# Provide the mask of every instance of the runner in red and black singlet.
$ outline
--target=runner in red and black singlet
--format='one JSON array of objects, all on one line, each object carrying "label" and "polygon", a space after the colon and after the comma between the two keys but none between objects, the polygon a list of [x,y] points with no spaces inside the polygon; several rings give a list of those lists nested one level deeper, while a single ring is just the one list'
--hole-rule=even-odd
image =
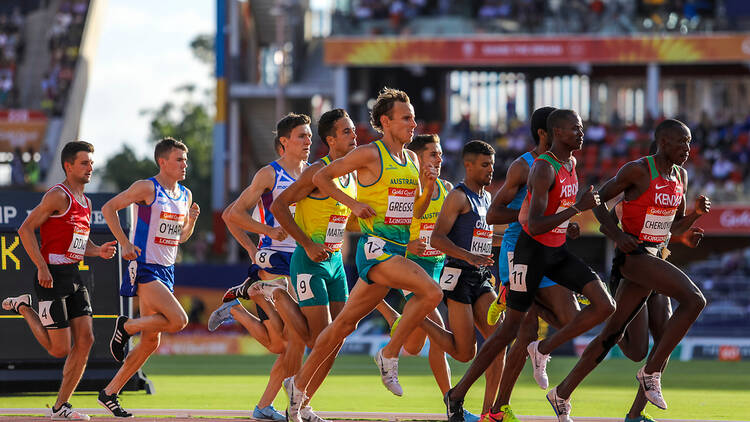
[{"label": "runner in red and black singlet", "polygon": [[[616,176],[604,184],[600,191],[602,204],[595,209],[595,215],[602,225],[602,231],[615,241],[617,248],[613,271],[620,271],[624,279],[616,293],[617,309],[598,336],[587,347],[577,365],[556,389],[559,402],[568,403],[572,392],[588,373],[592,371],[614,345],[620,340],[627,325],[640,310],[653,291],[676,299],[680,304],[664,326],[662,338],[657,341],[645,365],[636,375],[647,400],[664,410],[667,406],[661,392],[661,374],[672,351],[684,336],[705,305],[705,299],[696,285],[681,271],[670,263],[656,256],[659,244],[671,235],[680,236],[689,229],[696,220],[710,210],[710,201],[704,196],[698,197],[693,213],[685,215],[685,193],[687,185],[687,173],[681,166],[689,156],[691,133],[682,122],[670,119],[660,123],[655,132],[658,149],[655,155],[629,162],[621,168]],[[608,212],[605,202],[624,192],[622,230],[617,225],[617,219]],[[628,417],[637,418],[641,410],[634,407]]]},{"label": "runner in red and black singlet", "polygon": [[555,282],[587,297],[591,304],[575,316],[571,321],[545,340],[532,342],[528,348],[534,368],[534,377],[543,388],[547,387],[546,365],[550,352],[560,345],[585,332],[606,319],[614,310],[614,305],[596,273],[579,258],[571,253],[565,246],[565,234],[569,219],[575,215],[598,205],[598,196],[591,186],[578,202],[575,201],[578,185],[572,151],[580,149],[583,142],[583,127],[577,112],[570,110],[556,110],[549,115],[547,126],[552,137],[552,146],[549,152],[541,155],[533,164],[528,177],[528,194],[519,216],[523,229],[519,236],[514,253],[514,261],[510,276],[506,316],[502,326],[485,342],[475,360],[462,379],[446,397],[450,421],[459,421],[463,419],[451,419],[451,415],[458,415],[463,398],[471,385],[483,373],[486,356],[494,356],[516,338],[519,327],[533,301],[542,278],[546,276]]},{"label": "runner in red and black singlet", "polygon": [[[85,184],[89,182],[93,169],[93,146],[85,142],[76,141],[67,143],[62,149],[61,160],[67,178],[46,192],[39,205],[31,211],[18,230],[24,248],[37,268],[34,287],[38,300],[38,314],[31,306],[31,294],[6,298],[2,303],[3,309],[22,315],[37,340],[51,356],[60,358],[67,357],[57,400],[51,411],[51,418],[56,419],[89,420],[88,416],[74,410],[69,401],[84,372],[89,352],[94,340],[92,326],[92,307],[88,291],[79,273],[78,266],[84,256],[98,256],[108,259],[114,256],[116,249],[114,240],[97,247],[89,238],[91,218],[91,202],[83,193]],[[35,234],[36,229],[40,230],[41,248]]]}]

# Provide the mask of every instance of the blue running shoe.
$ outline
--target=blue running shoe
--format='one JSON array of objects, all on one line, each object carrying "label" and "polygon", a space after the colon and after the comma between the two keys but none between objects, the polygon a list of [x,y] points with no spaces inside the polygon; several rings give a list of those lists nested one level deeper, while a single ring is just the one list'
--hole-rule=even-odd
[{"label": "blue running shoe", "polygon": [[463,413],[465,422],[479,422],[480,418],[480,417],[471,413],[465,409],[464,409]]},{"label": "blue running shoe", "polygon": [[231,307],[240,304],[239,300],[235,299],[235,300],[222,304],[219,308],[213,311],[210,316],[208,322],[208,330],[212,332],[216,330],[221,324],[231,319]]},{"label": "blue running shoe", "polygon": [[261,409],[256,405],[252,415],[254,419],[264,421],[286,421],[286,416],[279,412],[271,405],[265,407]]}]

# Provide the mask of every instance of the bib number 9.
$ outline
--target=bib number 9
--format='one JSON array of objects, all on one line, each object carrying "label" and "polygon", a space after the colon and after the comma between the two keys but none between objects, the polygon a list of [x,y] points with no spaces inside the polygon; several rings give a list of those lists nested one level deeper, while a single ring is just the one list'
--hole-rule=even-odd
[{"label": "bib number 9", "polygon": [[314,294],[310,286],[310,283],[312,275],[310,274],[297,274],[296,285],[297,295],[300,302],[314,298]]}]

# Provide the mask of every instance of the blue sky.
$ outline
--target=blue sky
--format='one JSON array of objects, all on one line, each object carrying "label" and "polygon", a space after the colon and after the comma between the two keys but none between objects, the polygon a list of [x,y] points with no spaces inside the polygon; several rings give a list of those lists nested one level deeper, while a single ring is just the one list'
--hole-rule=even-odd
[{"label": "blue sky", "polygon": [[192,82],[202,89],[215,85],[209,69],[193,58],[188,45],[194,36],[201,33],[213,33],[215,26],[215,1],[211,0],[108,0],[105,5],[98,45],[91,72],[80,127],[80,139],[93,143],[96,147],[98,162],[103,164],[106,158],[121,150],[124,143],[129,143],[141,156],[150,156],[151,148],[147,143],[148,129],[148,119],[139,115],[141,109],[155,108],[175,96],[174,88]]}]

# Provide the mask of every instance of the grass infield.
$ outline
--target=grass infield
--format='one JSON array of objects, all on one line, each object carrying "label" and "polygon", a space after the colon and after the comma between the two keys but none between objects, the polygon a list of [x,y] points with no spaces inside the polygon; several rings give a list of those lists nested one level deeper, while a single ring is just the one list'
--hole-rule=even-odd
[{"label": "grass infield", "polygon": [[[120,397],[124,408],[185,409],[252,409],[263,391],[274,356],[223,356],[153,356],[143,369],[156,386],[156,394],[148,395],[143,392],[126,392]],[[399,364],[400,380],[405,392],[400,399],[382,387],[376,367],[370,357],[348,355],[337,358],[332,372],[311,403],[314,408],[325,411],[390,412],[414,412],[439,413],[445,410],[440,393],[431,374],[426,358],[404,357]],[[663,379],[663,390],[670,409],[664,412],[649,404],[646,411],[658,419],[691,419],[746,420],[750,419],[750,362],[693,361],[689,362],[671,362]],[[572,397],[573,416],[624,417],[638,388],[634,376],[640,365],[626,360],[609,360],[604,362],[586,379]],[[518,415],[554,415],[541,390],[533,381],[530,366],[526,365],[513,393],[512,406]],[[54,393],[30,393],[0,396],[0,408],[41,408],[54,403]],[[575,358],[553,357],[548,367],[551,387],[557,384],[577,362]],[[483,377],[468,394],[465,407],[476,414],[480,411],[484,382]],[[71,402],[78,408],[97,408],[95,392],[76,393]],[[468,365],[449,359],[455,384]],[[282,389],[274,404],[277,409],[286,408],[286,398]]]}]

